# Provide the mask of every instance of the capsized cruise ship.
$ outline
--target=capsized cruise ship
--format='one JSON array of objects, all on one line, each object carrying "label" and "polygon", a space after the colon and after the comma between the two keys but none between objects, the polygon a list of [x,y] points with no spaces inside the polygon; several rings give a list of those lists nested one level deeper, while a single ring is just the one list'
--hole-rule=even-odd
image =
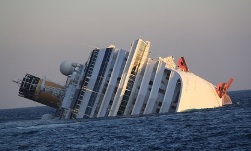
[{"label": "capsized cruise ship", "polygon": [[92,51],[88,59],[84,64],[67,61],[63,61],[60,66],[61,73],[67,77],[66,83],[61,85],[51,81],[28,74],[21,80],[13,82],[20,84],[19,92],[19,96],[32,100],[57,109],[57,115],[62,119],[89,118],[93,118],[111,116],[120,116],[141,115],[174,112],[180,112],[194,109],[213,108],[232,103],[230,98],[227,94],[227,90],[233,81],[231,77],[227,83],[222,82],[215,86],[206,80],[190,72],[183,56],[178,60],[176,65],[172,56],[155,59],[149,58],[150,42],[139,39],[132,43],[130,51],[119,49],[112,45],[106,48],[101,49],[97,48]]}]

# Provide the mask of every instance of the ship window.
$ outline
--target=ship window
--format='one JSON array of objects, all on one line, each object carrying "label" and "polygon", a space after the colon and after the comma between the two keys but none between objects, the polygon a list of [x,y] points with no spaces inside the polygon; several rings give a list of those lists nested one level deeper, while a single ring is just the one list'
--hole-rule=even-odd
[{"label": "ship window", "polygon": [[144,103],[143,106],[144,109],[146,107],[146,103]]},{"label": "ship window", "polygon": [[171,72],[170,70],[167,70],[167,74],[166,79],[169,80]]},{"label": "ship window", "polygon": [[82,100],[83,99],[83,95],[80,95],[79,99]]},{"label": "ship window", "polygon": [[85,113],[86,114],[90,115],[91,113],[91,108],[89,107],[87,107]]},{"label": "ship window", "polygon": [[159,91],[161,94],[164,94],[165,92],[166,91],[160,88]]},{"label": "ship window", "polygon": [[179,78],[176,83],[176,85],[173,96],[171,105],[169,109],[169,112],[175,112],[177,108],[177,106],[179,99],[181,87],[181,82]]},{"label": "ship window", "polygon": [[130,96],[130,94],[131,92],[127,90],[126,90],[124,95],[126,96]]},{"label": "ship window", "polygon": [[132,82],[128,82],[126,89],[127,89],[131,90],[133,86],[133,83]]},{"label": "ship window", "polygon": [[93,107],[95,100],[93,99],[91,99],[88,104],[89,106]]},{"label": "ship window", "polygon": [[85,81],[84,86],[87,86],[88,84],[88,82],[86,82]]},{"label": "ship window", "polygon": [[127,101],[129,98],[129,96],[124,95],[123,97],[123,101]]},{"label": "ship window", "polygon": [[109,105],[112,105],[113,101],[114,100],[110,100]]},{"label": "ship window", "polygon": [[79,103],[78,105],[77,103],[76,109],[79,109],[80,107]]}]

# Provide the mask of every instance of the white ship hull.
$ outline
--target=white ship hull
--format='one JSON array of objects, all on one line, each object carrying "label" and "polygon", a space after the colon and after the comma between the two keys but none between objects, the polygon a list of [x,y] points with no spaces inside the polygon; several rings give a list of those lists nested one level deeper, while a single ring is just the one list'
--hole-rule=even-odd
[{"label": "white ship hull", "polygon": [[88,61],[84,64],[73,63],[65,60],[60,66],[60,70],[67,78],[66,84],[61,86],[52,82],[27,74],[20,83],[19,95],[37,102],[56,108],[61,119],[80,118],[92,118],[110,116],[119,116],[142,115],[172,112],[180,112],[193,109],[213,108],[222,106],[231,103],[231,99],[226,92],[234,79],[230,79],[227,83],[220,83],[217,87],[200,77],[190,72],[183,57],[179,59],[177,67],[172,56],[164,58],[160,57],[156,60],[149,58],[150,42],[139,39],[133,42],[130,52],[120,49],[120,50],[112,46],[102,49],[96,49],[92,51]]}]

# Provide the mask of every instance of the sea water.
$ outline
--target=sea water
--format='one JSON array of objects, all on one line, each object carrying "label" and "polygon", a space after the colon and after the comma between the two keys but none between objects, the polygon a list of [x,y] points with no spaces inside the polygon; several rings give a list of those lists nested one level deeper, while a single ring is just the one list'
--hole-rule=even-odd
[{"label": "sea water", "polygon": [[68,120],[41,120],[42,115],[48,113],[54,114],[54,110],[48,107],[39,107],[16,109],[0,110],[0,150],[137,150],[150,150],[225,150],[251,150],[251,90],[233,91],[229,93],[233,101],[232,105],[211,109],[195,110],[179,113],[171,113],[147,116],[135,117],[92,119]]}]

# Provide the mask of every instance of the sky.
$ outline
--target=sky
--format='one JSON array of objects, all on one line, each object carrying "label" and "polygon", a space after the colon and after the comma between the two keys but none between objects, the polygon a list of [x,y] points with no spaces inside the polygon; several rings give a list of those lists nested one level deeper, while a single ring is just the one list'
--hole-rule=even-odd
[{"label": "sky", "polygon": [[73,61],[79,63],[84,63],[87,59],[93,47],[97,47],[102,48],[112,44],[121,49],[129,50],[132,42],[139,38],[150,41],[151,45],[151,58],[164,57],[172,55],[177,61],[180,56],[185,57],[189,70],[195,74],[209,81],[215,85],[220,82],[226,82],[231,76],[235,79],[234,83],[230,86],[230,91],[251,89],[251,0],[158,0],[154,1],[138,0],[129,0],[125,1],[115,0],[97,1],[76,0],[72,1],[60,0],[42,0],[38,1],[28,0],[0,0],[0,109],[39,106],[41,105],[32,101],[18,96],[18,85],[12,82],[13,79],[22,79],[26,73],[41,77],[45,77],[50,80],[59,83],[64,83],[67,78],[60,73],[59,67],[61,62],[65,60]]}]

